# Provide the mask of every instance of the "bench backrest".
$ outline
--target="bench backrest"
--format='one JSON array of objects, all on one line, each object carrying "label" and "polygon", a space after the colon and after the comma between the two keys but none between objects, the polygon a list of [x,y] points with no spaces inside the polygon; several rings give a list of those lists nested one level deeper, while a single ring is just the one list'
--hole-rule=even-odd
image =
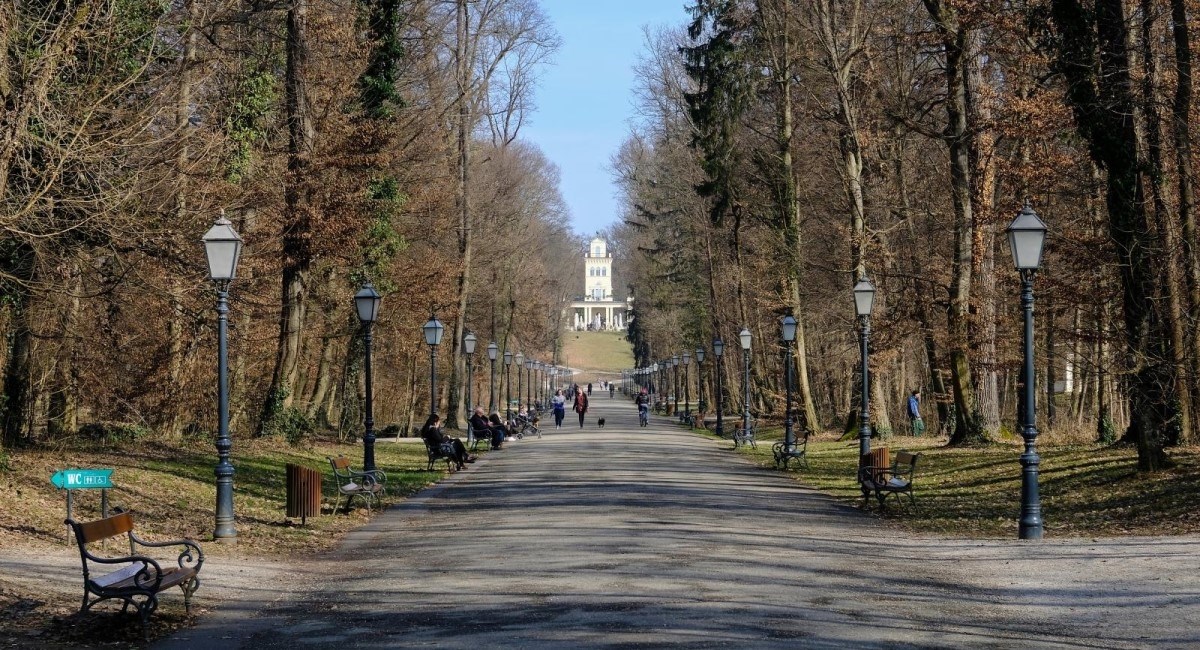
[{"label": "bench backrest", "polygon": [[68,524],[74,529],[77,540],[82,545],[129,533],[133,530],[133,518],[131,513],[123,513],[99,520],[80,524],[67,519]]},{"label": "bench backrest", "polygon": [[329,458],[331,464],[335,470],[342,471],[348,470],[350,463],[348,459],[343,456],[340,456],[336,458]]},{"label": "bench backrest", "polygon": [[915,471],[915,466],[921,454],[915,454],[908,452],[900,451],[896,456],[894,469],[908,473]]}]

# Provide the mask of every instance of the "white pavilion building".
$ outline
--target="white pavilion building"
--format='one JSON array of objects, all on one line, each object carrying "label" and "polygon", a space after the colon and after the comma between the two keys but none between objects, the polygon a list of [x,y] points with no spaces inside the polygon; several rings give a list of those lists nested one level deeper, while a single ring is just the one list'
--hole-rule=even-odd
[{"label": "white pavilion building", "polygon": [[623,331],[627,326],[632,306],[632,297],[620,302],[614,298],[612,287],[612,255],[608,252],[606,240],[595,238],[590,243],[584,255],[584,298],[569,304],[569,326],[576,331],[588,330],[599,331]]}]

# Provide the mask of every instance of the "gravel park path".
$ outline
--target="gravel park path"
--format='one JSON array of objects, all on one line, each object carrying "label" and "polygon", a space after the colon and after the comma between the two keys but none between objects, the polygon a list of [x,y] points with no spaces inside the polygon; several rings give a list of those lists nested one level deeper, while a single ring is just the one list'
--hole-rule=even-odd
[{"label": "gravel park path", "polygon": [[[1200,540],[1195,538],[1049,539],[1039,543],[921,537],[902,533],[772,471],[755,467],[725,450],[729,444],[696,437],[661,420],[641,430],[628,400],[595,397],[587,429],[568,428],[514,443],[432,488],[402,502],[349,538],[336,552],[294,568],[241,566],[210,571],[209,598],[226,598],[236,589],[217,587],[222,575],[235,575],[242,596],[216,603],[200,624],[158,644],[158,648],[445,647],[481,648],[674,647],[899,648],[1200,648]],[[596,416],[605,416],[609,426],[598,430]]]}]

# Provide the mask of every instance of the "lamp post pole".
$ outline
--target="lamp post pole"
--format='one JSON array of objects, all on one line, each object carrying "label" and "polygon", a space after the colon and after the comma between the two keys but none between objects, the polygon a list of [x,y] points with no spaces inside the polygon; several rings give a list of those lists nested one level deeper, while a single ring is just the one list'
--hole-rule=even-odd
[{"label": "lamp post pole", "polygon": [[671,363],[673,387],[673,413],[678,419],[683,419],[678,407],[678,399],[680,391],[679,372],[680,359],[678,355],[671,357]]},{"label": "lamp post pole", "polygon": [[532,375],[533,361],[530,359],[526,361],[526,372],[527,376],[526,389],[526,401],[527,411],[531,411],[533,406],[532,393],[533,379]]},{"label": "lamp post pole", "polygon": [[496,412],[495,406],[496,392],[496,363],[498,347],[494,341],[489,343],[487,350],[487,354],[489,358],[490,364],[489,399],[488,414]]},{"label": "lamp post pole", "polygon": [[372,365],[373,325],[377,318],[381,297],[369,281],[355,295],[353,299],[357,315],[363,326],[364,346],[365,410],[363,443],[364,449],[364,471],[372,471],[376,469],[374,453],[375,435],[373,415],[373,378]]},{"label": "lamp post pole", "polygon": [[706,403],[704,398],[703,373],[703,362],[705,358],[705,351],[703,347],[698,347],[695,352],[697,365],[698,405],[699,412],[703,416],[706,412]]},{"label": "lamp post pole", "polygon": [[713,350],[716,361],[714,364],[714,372],[716,375],[716,397],[715,401],[716,419],[716,427],[715,432],[719,439],[723,436],[723,408],[724,404],[723,377],[721,362],[724,346],[723,341],[719,338],[715,338],[713,344]]},{"label": "lamp post pole", "polygon": [[515,357],[515,361],[517,369],[518,383],[517,397],[519,404],[522,400],[523,382],[523,376],[524,356],[520,352]]},{"label": "lamp post pole", "polygon": [[744,355],[743,398],[743,434],[748,436],[751,431],[750,394],[750,373],[751,333],[747,328],[743,328],[739,335],[740,340]]},{"label": "lamp post pole", "polygon": [[229,281],[218,284],[217,312],[218,316],[218,377],[219,425],[216,447],[218,454],[218,461],[215,471],[217,490],[216,520],[214,539],[221,541],[237,541],[233,504],[233,476],[235,471],[230,459],[232,446],[229,430],[228,348],[227,342],[228,330],[228,291]]},{"label": "lamp post pole", "polygon": [[235,470],[231,462],[232,443],[229,430],[228,349],[228,300],[230,283],[235,277],[243,241],[226,218],[223,209],[218,218],[202,238],[209,267],[209,278],[215,282],[217,292],[218,342],[218,432],[215,445],[219,459],[214,469],[216,492],[214,540],[226,543],[237,543],[233,499],[233,477]]},{"label": "lamp post pole", "polygon": [[473,359],[477,340],[473,332],[468,332],[464,337],[463,347],[463,351],[466,357],[466,368],[467,372],[466,385],[466,393],[465,400],[468,438],[472,438],[472,427],[470,421],[474,408],[473,403]]},{"label": "lamp post pole", "polygon": [[505,419],[506,423],[511,420],[511,367],[513,356],[511,350],[506,350],[503,355],[505,367],[506,399],[505,410]]},{"label": "lamp post pole", "polygon": [[[855,307],[861,326],[860,347],[861,369],[861,403],[859,427],[860,460],[870,453],[870,439],[871,435],[869,407],[869,349],[870,317],[873,306],[875,287],[864,275],[854,287]],[[859,463],[866,463],[864,459]]]},{"label": "lamp post pole", "polygon": [[1034,336],[1033,313],[1033,279],[1040,265],[1047,228],[1027,201],[1007,230],[1015,268],[1019,271],[1022,285],[1021,302],[1024,324],[1023,349],[1024,413],[1019,413],[1025,450],[1020,458],[1022,471],[1021,510],[1019,525],[1019,539],[1041,540],[1043,532],[1039,487],[1039,472],[1040,458],[1037,452],[1036,403],[1033,342]]},{"label": "lamp post pole", "polygon": [[782,336],[785,347],[785,382],[786,386],[785,419],[785,450],[791,452],[795,450],[795,437],[793,415],[793,372],[792,343],[795,338],[797,322],[790,314],[782,319]]},{"label": "lamp post pole", "polygon": [[690,424],[690,387],[688,370],[691,358],[691,352],[685,351],[682,356],[684,371],[683,385],[685,398],[685,404],[684,417]]}]

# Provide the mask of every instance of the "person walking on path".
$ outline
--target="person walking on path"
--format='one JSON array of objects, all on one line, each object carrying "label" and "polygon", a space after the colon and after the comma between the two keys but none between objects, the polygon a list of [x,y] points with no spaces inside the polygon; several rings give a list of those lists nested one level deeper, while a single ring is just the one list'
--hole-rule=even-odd
[{"label": "person walking on path", "polygon": [[920,391],[918,389],[912,391],[908,400],[907,409],[911,422],[911,429],[913,437],[919,437],[924,433],[925,427],[924,423],[919,411],[920,399]]},{"label": "person walking on path", "polygon": [[580,388],[576,394],[574,404],[574,410],[578,413],[579,419],[579,425],[582,429],[584,425],[585,415],[588,409],[588,397]]},{"label": "person walking on path", "polygon": [[558,389],[552,399],[555,424],[555,429],[561,429],[562,423],[565,416],[565,397],[562,389]]},{"label": "person walking on path", "polygon": [[610,398],[611,399],[615,397],[615,387],[616,389],[615,383],[610,382],[609,384],[609,388]]}]

